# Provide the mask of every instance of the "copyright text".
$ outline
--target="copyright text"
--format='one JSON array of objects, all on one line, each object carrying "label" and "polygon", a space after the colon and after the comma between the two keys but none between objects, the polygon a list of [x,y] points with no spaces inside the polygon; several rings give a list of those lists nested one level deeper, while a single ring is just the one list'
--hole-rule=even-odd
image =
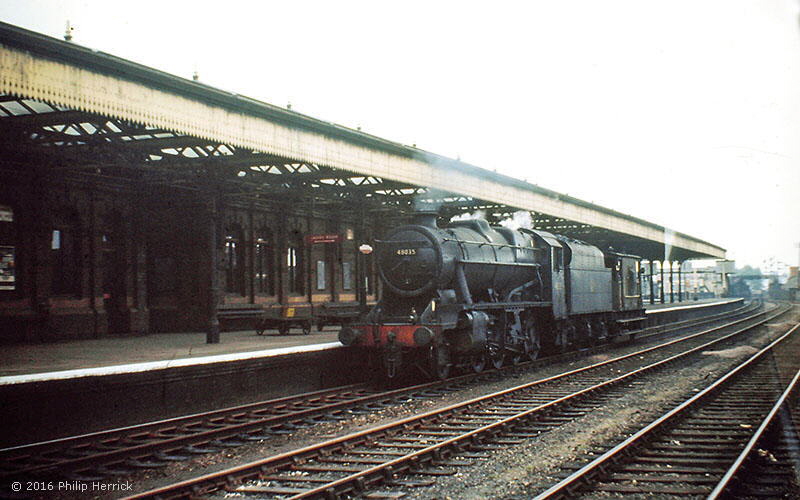
[{"label": "copyright text", "polygon": [[105,481],[26,481],[22,482],[12,482],[11,487],[12,491],[17,492],[23,491],[30,492],[46,492],[50,491],[55,492],[95,492],[132,491],[132,483],[129,481],[111,482]]}]

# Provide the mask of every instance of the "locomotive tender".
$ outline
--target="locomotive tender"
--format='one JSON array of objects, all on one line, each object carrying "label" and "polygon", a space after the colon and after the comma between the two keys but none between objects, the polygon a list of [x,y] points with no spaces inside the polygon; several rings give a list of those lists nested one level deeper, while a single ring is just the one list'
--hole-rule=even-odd
[{"label": "locomotive tender", "polygon": [[382,364],[388,377],[394,377],[409,365],[414,365],[431,377],[446,378],[452,367],[466,367],[477,372],[483,370],[487,363],[498,369],[505,362],[517,363],[524,358],[535,359],[542,348],[561,351],[608,340],[626,330],[639,327],[644,318],[640,289],[640,257],[602,250],[586,243],[544,231],[491,226],[483,219],[454,221],[444,228],[436,227],[436,213],[424,212],[416,215],[414,223],[391,230],[383,240],[376,241],[377,264],[383,284],[383,296],[362,321],[341,330],[339,338],[344,345],[361,347]]}]

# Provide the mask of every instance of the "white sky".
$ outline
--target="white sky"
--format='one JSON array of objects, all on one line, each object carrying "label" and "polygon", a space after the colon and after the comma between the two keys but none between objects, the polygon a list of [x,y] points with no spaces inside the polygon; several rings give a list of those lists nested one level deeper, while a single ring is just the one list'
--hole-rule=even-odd
[{"label": "white sky", "polygon": [[61,38],[68,19],[75,27],[74,42],[189,78],[196,69],[202,82],[277,105],[292,103],[294,110],[448,156],[510,175],[664,225],[722,246],[740,264],[760,265],[769,257],[797,266],[800,227],[800,5],[797,0],[735,0],[488,2],[332,2],[154,1],[0,0],[0,20]]}]

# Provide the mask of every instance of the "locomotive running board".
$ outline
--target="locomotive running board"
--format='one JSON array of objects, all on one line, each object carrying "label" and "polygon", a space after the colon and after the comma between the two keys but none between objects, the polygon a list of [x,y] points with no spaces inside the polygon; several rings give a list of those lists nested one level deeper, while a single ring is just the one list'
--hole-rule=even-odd
[{"label": "locomotive running board", "polygon": [[523,301],[519,302],[503,302],[475,303],[464,308],[469,309],[475,309],[479,310],[486,309],[509,308],[515,308],[517,309],[535,307],[548,307],[552,306],[552,302],[538,301]]},{"label": "locomotive running board", "polygon": [[625,324],[640,321],[645,321],[649,318],[643,316],[643,317],[630,318],[626,318],[616,319],[616,323]]}]

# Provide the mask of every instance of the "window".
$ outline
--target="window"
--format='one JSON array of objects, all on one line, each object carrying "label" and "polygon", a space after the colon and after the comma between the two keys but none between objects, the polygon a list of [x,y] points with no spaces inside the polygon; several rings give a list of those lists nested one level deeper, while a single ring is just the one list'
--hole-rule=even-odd
[{"label": "window", "polygon": [[269,295],[275,295],[274,264],[275,255],[273,246],[272,233],[266,228],[262,228],[257,232],[255,244],[255,285],[257,293]]},{"label": "window", "polygon": [[245,295],[245,283],[244,276],[245,264],[244,245],[241,227],[237,225],[231,225],[226,232],[225,241],[226,282],[226,292]]},{"label": "window", "polygon": [[560,271],[563,267],[563,248],[557,247],[553,247],[553,263],[552,263],[554,271]]},{"label": "window", "polygon": [[353,281],[352,262],[342,262],[342,286],[344,290],[352,290],[353,286]]},{"label": "window", "polygon": [[630,266],[627,274],[628,286],[627,293],[632,296],[636,296],[640,294],[639,286],[640,282],[639,281],[640,265],[638,261]]},{"label": "window", "polygon": [[289,293],[296,294],[303,294],[305,289],[304,284],[304,273],[303,248],[302,239],[298,231],[294,231],[289,237],[286,255],[287,277]]},{"label": "window", "polygon": [[15,259],[16,241],[14,227],[14,213],[12,208],[4,205],[0,205],[0,291],[11,291],[15,290],[17,286],[16,263]]},{"label": "window", "polygon": [[326,265],[325,261],[317,261],[317,284],[316,286],[317,290],[325,290],[327,285],[326,280]]},{"label": "window", "polygon": [[56,295],[64,295],[81,296],[82,264],[80,230],[77,214],[73,213],[62,217],[56,221],[50,235],[50,242],[52,271],[51,294]]}]

